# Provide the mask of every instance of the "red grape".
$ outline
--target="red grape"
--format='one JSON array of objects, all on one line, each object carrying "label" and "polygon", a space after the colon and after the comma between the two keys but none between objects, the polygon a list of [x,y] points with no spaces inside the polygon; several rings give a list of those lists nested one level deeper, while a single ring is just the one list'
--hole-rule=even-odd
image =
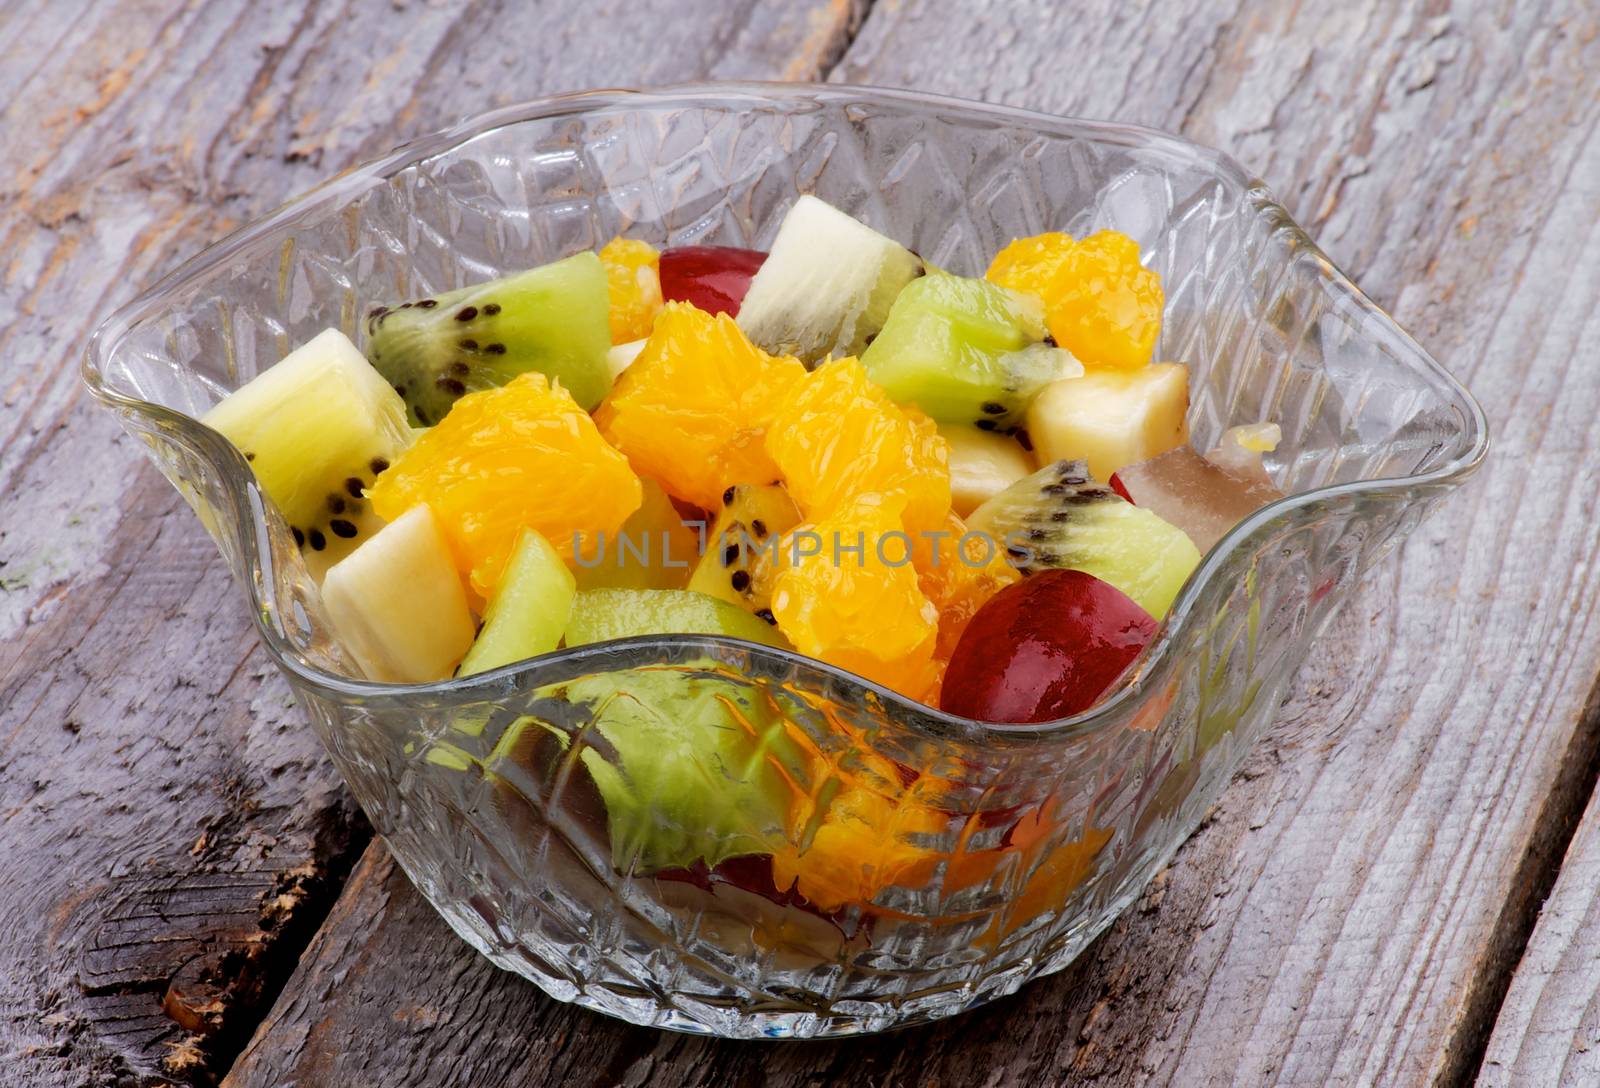
[{"label": "red grape", "polygon": [[1157,622],[1127,596],[1108,583],[1078,570],[1050,570],[1030,576],[995,595],[973,617],[953,652],[944,678],[940,706],[947,712],[985,721],[1020,724],[1048,721],[1076,714],[1092,706],[1137,656],[1158,630]]},{"label": "red grape", "polygon": [[661,253],[659,267],[660,283],[664,299],[668,301],[686,301],[709,314],[726,313],[736,317],[751,280],[765,261],[767,254],[759,251],[723,246],[688,246],[666,249]]}]

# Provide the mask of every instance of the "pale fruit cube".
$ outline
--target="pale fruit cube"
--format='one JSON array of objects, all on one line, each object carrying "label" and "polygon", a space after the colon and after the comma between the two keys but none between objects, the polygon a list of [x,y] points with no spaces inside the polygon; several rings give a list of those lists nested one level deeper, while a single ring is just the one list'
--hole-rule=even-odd
[{"label": "pale fruit cube", "polygon": [[423,683],[448,678],[474,641],[475,627],[460,578],[438,521],[428,505],[418,504],[387,525],[328,570],[322,586],[323,604],[338,636],[369,679],[388,682]]},{"label": "pale fruit cube", "polygon": [[1085,460],[1094,479],[1105,481],[1122,466],[1141,462],[1187,442],[1188,373],[1185,366],[1175,363],[1157,363],[1136,371],[1100,371],[1052,383],[1038,394],[1028,412],[1027,429],[1040,464],[1063,460]]},{"label": "pale fruit cube", "polygon": [[1214,544],[1243,519],[1269,503],[1284,497],[1268,480],[1236,476],[1196,453],[1186,445],[1141,463],[1123,467],[1118,473],[1118,480],[1136,505],[1181,528],[1202,552],[1209,551]]},{"label": "pale fruit cube", "polygon": [[792,355],[811,365],[828,356],[859,356],[882,327],[900,290],[924,272],[921,260],[909,250],[812,195],[801,196],[785,216],[765,262],[753,278],[738,312],[737,324],[752,342],[772,355]]},{"label": "pale fruit cube", "polygon": [[1027,451],[1012,437],[982,430],[974,426],[955,424],[941,424],[938,431],[948,444],[952,508],[958,516],[965,517],[984,502],[1034,471],[1035,467]]}]

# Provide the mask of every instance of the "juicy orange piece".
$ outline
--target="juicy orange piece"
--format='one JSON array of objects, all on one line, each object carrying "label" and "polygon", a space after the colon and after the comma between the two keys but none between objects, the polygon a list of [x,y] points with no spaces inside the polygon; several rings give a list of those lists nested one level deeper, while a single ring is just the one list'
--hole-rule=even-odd
[{"label": "juicy orange piece", "polygon": [[769,356],[750,344],[728,315],[713,316],[681,302],[665,305],[644,348],[596,412],[596,420],[606,437],[629,458],[639,472],[657,479],[674,496],[707,509],[718,509],[724,490],[736,483],[769,483],[779,479],[780,471],[763,444],[783,395],[805,378],[805,368],[795,359]]},{"label": "juicy orange piece", "polygon": [[659,275],[659,252],[645,242],[617,237],[601,248],[598,255],[606,271],[609,291],[609,315],[612,344],[629,342],[650,335],[655,318],[663,304]]},{"label": "juicy orange piece", "polygon": [[947,518],[940,534],[925,534],[918,539],[913,555],[921,589],[938,610],[938,632],[933,664],[940,678],[960,637],[978,609],[1000,590],[1020,579],[1020,573],[1007,561],[1005,540],[993,540],[977,534],[970,535],[964,522],[952,512]]},{"label": "juicy orange piece", "polygon": [[1062,272],[1077,243],[1070,235],[1059,232],[1048,232],[1040,235],[1015,239],[996,254],[986,273],[987,279],[1001,286],[1047,300],[1055,294],[1055,281]]},{"label": "juicy orange piece", "polygon": [[522,529],[529,526],[544,535],[566,559],[572,558],[575,539],[590,550],[599,533],[613,534],[642,501],[641,484],[624,457],[606,443],[588,415],[559,384],[552,384],[541,373],[525,373],[502,387],[469,394],[459,399],[440,423],[424,433],[375,482],[367,493],[377,513],[390,521],[418,503],[427,502],[439,517],[460,569],[478,595],[489,598]]},{"label": "juicy orange piece", "polygon": [[1137,243],[1118,231],[1102,230],[1076,243],[1066,234],[1050,233],[1014,241],[997,254],[986,276],[1005,287],[1038,295],[1045,303],[1047,326],[1055,340],[1091,369],[1137,369],[1149,363],[1161,325],[1164,295],[1159,274],[1141,266]]},{"label": "juicy orange piece", "polygon": [[939,527],[951,505],[947,445],[931,420],[914,408],[898,406],[867,375],[856,359],[848,357],[824,364],[795,386],[782,402],[766,438],[766,447],[802,512],[811,520],[829,519],[868,493],[903,500],[905,527],[914,534]]},{"label": "juicy orange piece", "polygon": [[784,566],[774,577],[771,608],[779,627],[800,652],[858,674],[916,699],[926,697],[934,679],[932,659],[938,632],[938,611],[919,588],[917,572],[909,560],[911,541],[900,520],[901,501],[868,494],[839,513],[799,528],[787,542],[792,548],[792,565]]},{"label": "juicy orange piece", "polygon": [[1086,365],[1135,370],[1149,363],[1161,325],[1164,297],[1159,274],[1141,266],[1137,244],[1124,234],[1103,230],[1079,242],[1059,279],[1055,296],[1047,298],[1047,324],[1060,345],[1073,352]]},{"label": "juicy orange piece", "polygon": [[986,940],[999,940],[1046,912],[1061,912],[1071,896],[1093,873],[1096,859],[1113,836],[1113,829],[1087,826],[1080,837],[1051,845],[1054,829],[1053,803],[1047,803],[1039,813],[1025,818],[1012,832],[1013,841],[1020,841],[1023,860],[1015,871],[1030,874],[1003,909],[994,914]]},{"label": "juicy orange piece", "polygon": [[831,743],[820,748],[808,732],[791,726],[791,736],[806,754],[807,774],[795,784],[788,837],[772,851],[773,879],[780,889],[794,888],[822,910],[831,911],[850,905],[866,906],[888,887],[923,887],[938,876],[942,855],[928,847],[928,842],[960,822],[943,807],[944,781],[918,772],[885,756],[850,718],[824,697],[801,694],[796,696],[826,721]]},{"label": "juicy orange piece", "polygon": [[845,786],[830,802],[811,839],[802,846],[787,844],[774,851],[772,858],[774,884],[783,890],[792,887],[819,909],[830,912],[852,904],[867,904],[888,887],[923,888],[935,876],[941,855],[906,840],[940,833],[950,821],[948,816],[919,803],[900,790],[894,797],[860,784]]}]

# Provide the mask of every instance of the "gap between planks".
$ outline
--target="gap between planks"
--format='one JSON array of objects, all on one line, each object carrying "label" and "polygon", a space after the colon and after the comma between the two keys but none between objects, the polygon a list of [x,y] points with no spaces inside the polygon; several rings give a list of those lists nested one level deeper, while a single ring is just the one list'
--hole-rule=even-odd
[{"label": "gap between planks", "polygon": [[1458,1045],[1452,1049],[1457,1060],[1444,1071],[1444,1079],[1451,1084],[1472,1085],[1477,1079],[1493,1032],[1525,954],[1542,909],[1561,872],[1566,855],[1600,779],[1600,679],[1596,681],[1585,704],[1558,776],[1541,809],[1537,822],[1548,832],[1530,844],[1511,883],[1522,892],[1503,904],[1491,938],[1491,952],[1473,981],[1457,1033]]}]

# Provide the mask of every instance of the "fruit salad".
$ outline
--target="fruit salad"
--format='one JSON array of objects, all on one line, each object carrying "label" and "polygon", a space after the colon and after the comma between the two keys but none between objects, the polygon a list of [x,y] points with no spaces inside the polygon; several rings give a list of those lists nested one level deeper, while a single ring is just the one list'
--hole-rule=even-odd
[{"label": "fruit salad", "polygon": [[1078,239],[1057,231],[1011,241],[979,277],[953,274],[812,195],[790,208],[768,253],[722,246],[656,247],[630,237],[489,283],[371,306],[360,326],[365,350],[335,329],[322,333],[215,406],[204,420],[234,442],[286,520],[348,654],[370,679],[417,684],[485,671],[568,646],[642,635],[709,634],[781,647],[821,660],[913,699],[979,720],[1028,723],[1079,713],[1103,697],[1149,640],[1202,554],[1242,517],[1279,496],[1261,462],[1278,436],[1271,423],[1236,428],[1204,456],[1187,442],[1188,368],[1154,358],[1164,306],[1161,278],[1142,264],[1137,240],[1107,229]]},{"label": "fruit salad", "polygon": [[[1057,231],[1009,242],[979,276],[945,270],[818,198],[803,195],[787,213],[768,252],[702,245],[661,249],[629,237],[494,281],[369,307],[353,339],[330,328],[224,399],[204,419],[241,449],[319,584],[325,613],[352,663],[370,680],[415,685],[491,671],[561,649],[643,636],[714,635],[810,657],[910,699],[974,720],[1019,724],[1054,721],[1089,709],[1125,679],[1203,555],[1243,517],[1280,497],[1262,461],[1280,437],[1268,421],[1236,428],[1203,453],[1188,440],[1189,369],[1155,357],[1165,304],[1160,276],[1142,264],[1138,240],[1107,229],[1078,239]],[[932,780],[855,745],[850,765],[790,727],[776,705],[679,667],[631,668],[627,690],[603,672],[562,685],[559,697],[580,704],[610,756],[581,752],[621,869],[700,884],[717,872],[762,898],[827,916],[939,871],[947,889],[975,885],[1027,859],[1029,901],[1046,910],[1080,879],[1108,834],[1089,827],[1063,844],[1047,808],[1017,816],[999,845],[948,858],[907,844],[949,821]],[[484,767],[549,741],[527,718],[503,737]]]}]

